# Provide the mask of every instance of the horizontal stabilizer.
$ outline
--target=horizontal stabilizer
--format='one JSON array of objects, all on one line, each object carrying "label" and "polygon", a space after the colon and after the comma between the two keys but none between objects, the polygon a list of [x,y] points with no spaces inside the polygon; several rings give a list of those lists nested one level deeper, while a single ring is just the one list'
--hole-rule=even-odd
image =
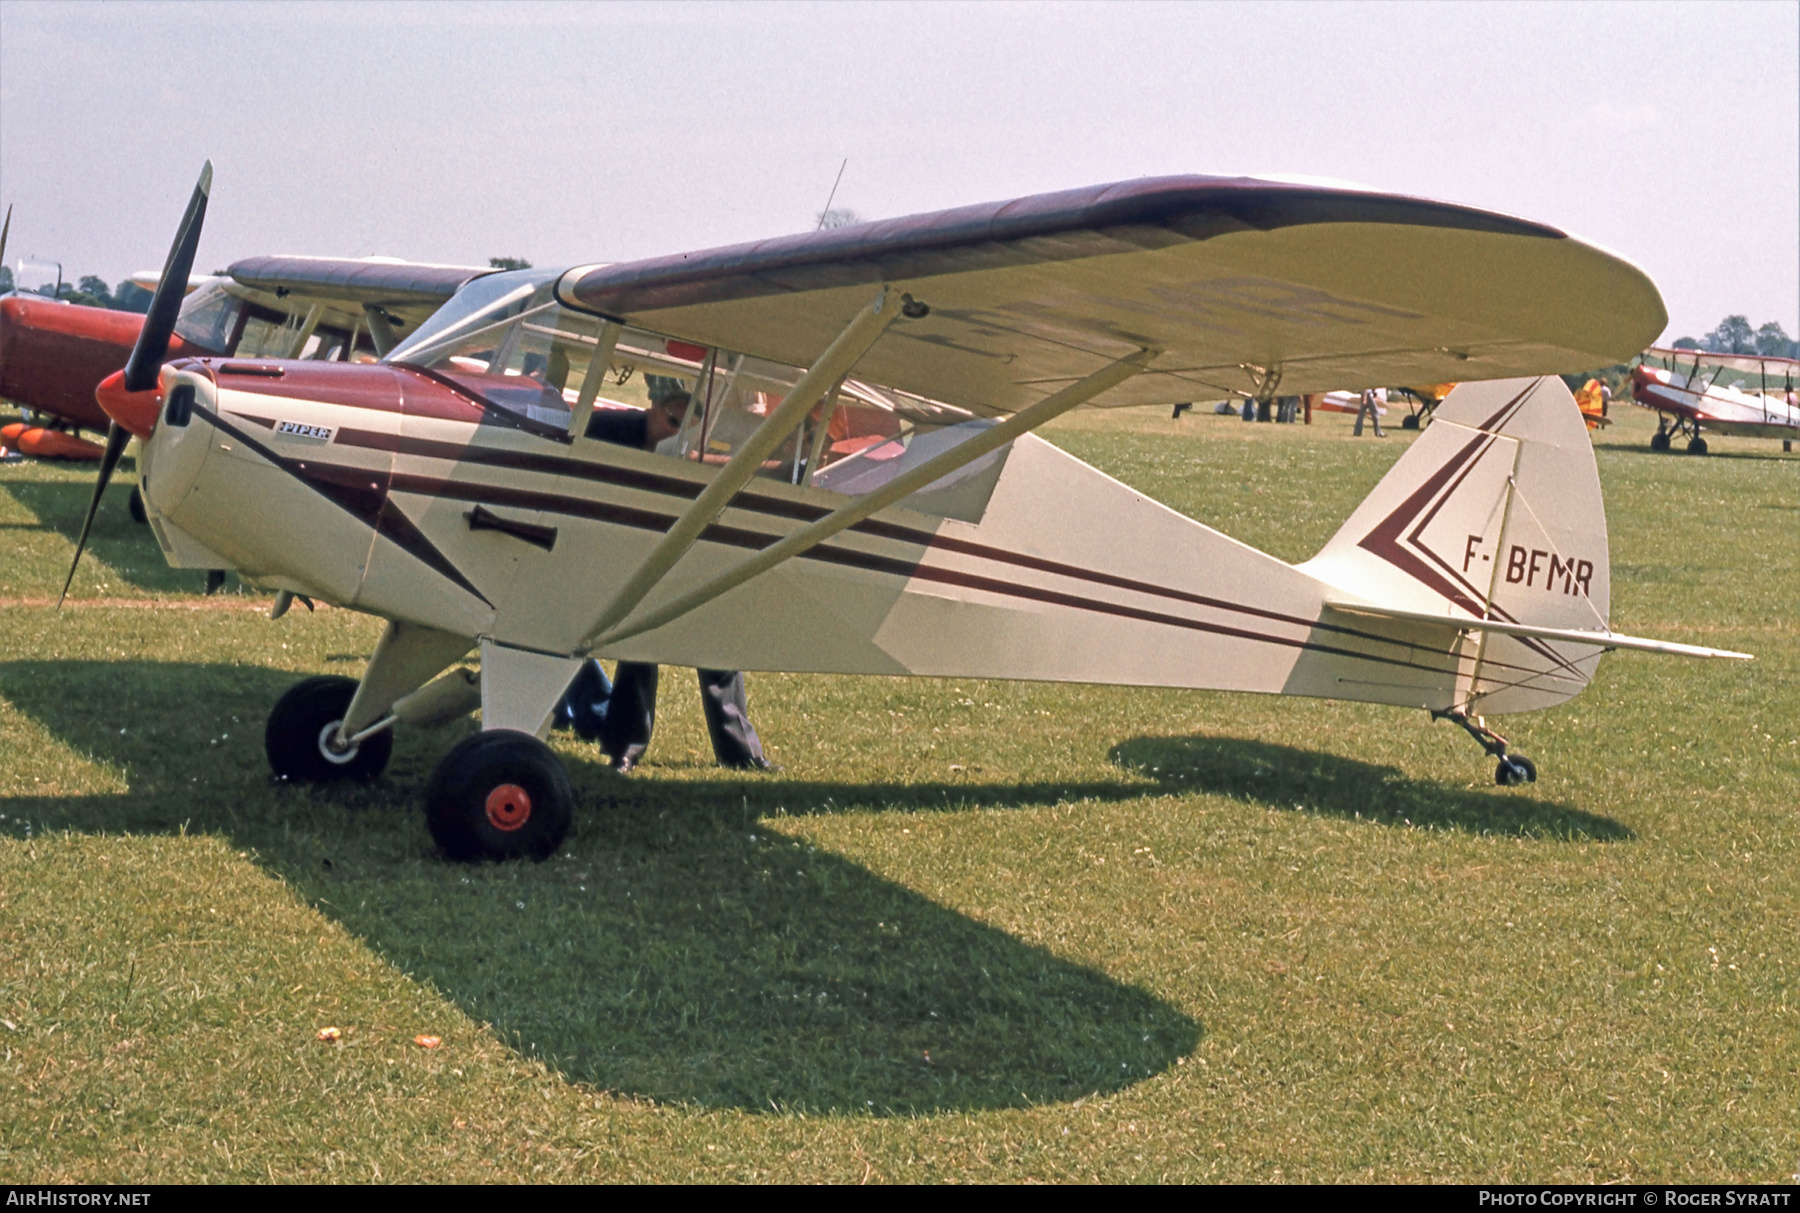
[{"label": "horizontal stabilizer", "polygon": [[1425,612],[1391,609],[1367,603],[1329,600],[1326,604],[1333,609],[1352,614],[1431,624],[1452,626],[1463,632],[1483,631],[1545,640],[1590,644],[1606,649],[1626,649],[1695,657],[1753,660],[1753,654],[1667,642],[1615,633],[1550,627]]}]

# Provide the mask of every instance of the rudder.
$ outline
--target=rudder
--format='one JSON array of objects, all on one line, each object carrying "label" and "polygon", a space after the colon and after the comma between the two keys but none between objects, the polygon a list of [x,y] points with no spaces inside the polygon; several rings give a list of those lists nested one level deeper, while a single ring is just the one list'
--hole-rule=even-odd
[{"label": "rudder", "polygon": [[[1396,610],[1489,619],[1552,628],[1607,631],[1610,591],[1606,520],[1591,442],[1574,398],[1559,378],[1548,377],[1463,384],[1437,408],[1433,421],[1305,570],[1351,600]],[[1469,711],[1497,714],[1550,706],[1579,691],[1592,675],[1599,647],[1486,632],[1471,637],[1471,671],[1459,690]]]}]

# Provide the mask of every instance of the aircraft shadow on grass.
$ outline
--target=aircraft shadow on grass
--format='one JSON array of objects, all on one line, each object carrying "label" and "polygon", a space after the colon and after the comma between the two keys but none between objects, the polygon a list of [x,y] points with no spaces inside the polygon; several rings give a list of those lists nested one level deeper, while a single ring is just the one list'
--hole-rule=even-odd
[{"label": "aircraft shadow on grass", "polygon": [[[446,735],[399,736],[389,773],[371,785],[306,788],[273,784],[260,749],[264,713],[294,676],[258,667],[147,662],[17,662],[0,664],[0,695],[74,751],[127,771],[124,794],[0,798],[1,830],[170,833],[180,830],[224,836],[354,933],[396,968],[431,983],[508,1044],[576,1080],[637,1096],[751,1110],[836,1110],[876,1115],[1021,1106],[1119,1090],[1169,1068],[1199,1042],[1202,1026],[1158,998],[961,915],[846,860],[769,829],[760,820],[782,803],[873,804],[940,809],[985,790],[941,785],[885,789],[756,778],[708,781],[621,779],[593,763],[568,762],[579,805],[574,837],[551,862],[467,867],[437,860],[416,808]],[[1042,788],[1037,804],[1084,788]],[[1120,800],[1145,793],[1116,783],[1106,793]]]},{"label": "aircraft shadow on grass", "polygon": [[1514,791],[1479,790],[1406,777],[1397,769],[1330,754],[1251,739],[1220,737],[1142,737],[1116,745],[1109,756],[1116,765],[1158,781],[1163,791],[1222,795],[1272,808],[1404,826],[1527,837],[1619,841],[1636,838],[1632,829],[1610,818]]},{"label": "aircraft shadow on grass", "polygon": [[[148,527],[133,522],[128,511],[128,495],[135,480],[130,459],[125,461],[104,499],[93,526],[87,550],[127,585],[146,591],[199,591],[206,581],[204,570],[169,568]],[[17,479],[0,486],[37,519],[36,523],[0,523],[0,533],[28,531],[56,532],[67,541],[63,572],[72,553],[92,494],[92,482]],[[44,586],[45,593],[54,594],[61,586],[60,572],[52,585]]]}]

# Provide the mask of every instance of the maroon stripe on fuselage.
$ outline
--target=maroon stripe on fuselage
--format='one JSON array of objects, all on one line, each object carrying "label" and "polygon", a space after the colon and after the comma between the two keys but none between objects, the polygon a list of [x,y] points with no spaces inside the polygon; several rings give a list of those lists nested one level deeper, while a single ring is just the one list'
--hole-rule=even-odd
[{"label": "maroon stripe on fuselage", "polygon": [[[918,559],[906,560],[821,545],[801,557],[1178,627],[1450,675],[1457,670],[1175,616],[921,564]],[[875,520],[865,520],[852,528],[861,533],[1233,613],[1402,648],[1416,647],[1410,642],[1363,630],[1191,593]],[[345,428],[334,437],[337,444],[443,460],[557,475],[691,499],[705,486],[685,479],[570,458]],[[677,521],[673,515],[605,502],[503,486],[396,473],[391,482],[392,491],[556,513],[664,533]],[[831,512],[826,508],[745,491],[733,502],[734,508],[810,522]],[[782,537],[715,523],[701,535],[705,540],[757,551]],[[1455,667],[1472,660],[1454,651],[1443,656]],[[453,579],[478,593],[457,573]],[[268,425],[266,418],[243,418]],[[467,423],[471,417],[445,417]],[[346,475],[367,475],[347,468]]]},{"label": "maroon stripe on fuselage", "polygon": [[[337,444],[457,462],[567,476],[598,483],[690,499],[697,497],[705,485],[681,478],[561,456],[548,456],[368,431],[344,429],[336,437]],[[1357,628],[1331,624],[1010,551],[871,518],[852,525],[854,532],[1133,592],[1361,638],[1389,642],[1389,638]],[[831,513],[828,508],[744,490],[732,503],[733,508],[810,523]]]},{"label": "maroon stripe on fuselage", "polygon": [[411,520],[390,503],[387,485],[382,482],[383,473],[324,462],[284,457],[254,437],[197,404],[194,411],[219,430],[236,438],[272,466],[305,484],[461,588],[491,607],[493,603],[448,560]]},{"label": "maroon stripe on fuselage", "polygon": [[[1282,636],[1167,614],[962,572],[855,550],[821,545],[800,554],[799,558],[927,581],[1222,636],[1323,653],[1454,677],[1458,666],[1468,659],[1455,652],[1442,655],[1451,667],[1371,654],[1300,638]],[[511,487],[396,473],[391,483],[392,492],[524,509],[579,517],[662,534],[674,525],[676,516],[637,508]],[[779,538],[770,534],[714,523],[701,532],[700,540],[757,551]],[[1407,641],[1355,632],[1360,637],[1406,648],[1417,647]],[[1328,626],[1295,617],[1294,624],[1310,629]],[[1226,603],[1222,609],[1241,610]]]},{"label": "maroon stripe on fuselage", "polygon": [[281,371],[279,377],[262,374],[228,377],[221,385],[222,389],[245,395],[301,400],[388,413],[399,413],[402,408],[401,382],[390,367],[377,364],[331,363],[308,360],[257,360],[253,365]]}]

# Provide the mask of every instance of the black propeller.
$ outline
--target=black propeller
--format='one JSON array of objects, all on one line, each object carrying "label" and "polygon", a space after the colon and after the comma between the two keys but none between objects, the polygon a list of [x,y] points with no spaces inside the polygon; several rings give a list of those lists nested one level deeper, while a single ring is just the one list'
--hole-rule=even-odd
[{"label": "black propeller", "polygon": [[[210,159],[204,165],[170,251],[142,327],[123,373],[123,388],[131,393],[155,389],[192,269],[213,179]],[[108,482],[133,435],[114,418],[109,425],[105,449],[93,495],[77,543],[74,559],[58,602],[59,609],[67,595]]]}]

